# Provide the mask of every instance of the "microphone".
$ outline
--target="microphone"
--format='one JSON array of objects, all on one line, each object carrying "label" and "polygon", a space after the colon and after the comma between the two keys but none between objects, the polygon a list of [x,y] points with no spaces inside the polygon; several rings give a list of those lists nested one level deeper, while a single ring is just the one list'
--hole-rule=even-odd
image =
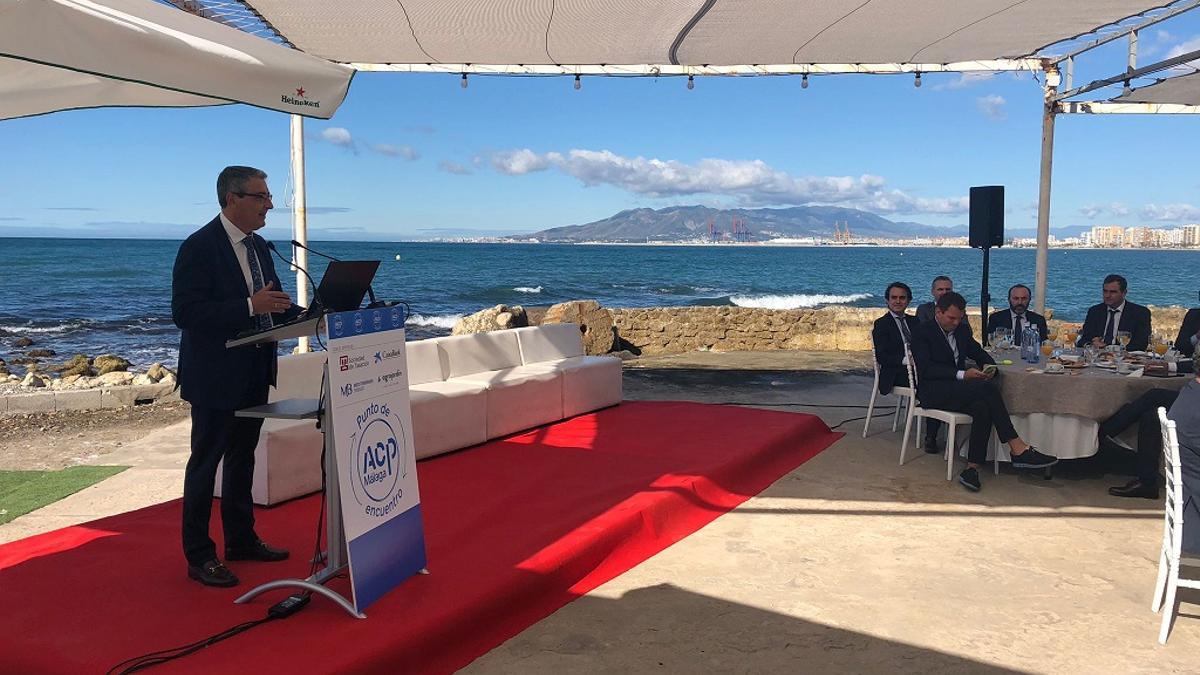
[{"label": "microphone", "polygon": [[[334,257],[315,250],[301,243],[294,239],[289,242],[294,246],[305,250],[332,261],[339,262],[343,262],[338,258]],[[376,298],[371,285],[368,285],[367,290],[369,301],[368,309],[388,306],[388,303],[380,303]]]},{"label": "microphone", "polygon": [[[301,267],[297,266],[295,267],[302,272],[309,281],[312,288],[315,302],[324,309],[325,305],[319,295],[319,291],[315,282],[309,273]],[[266,246],[282,261],[292,267],[292,262],[283,257],[276,247],[273,242],[264,239]],[[306,315],[308,311],[306,307],[305,311]]]}]

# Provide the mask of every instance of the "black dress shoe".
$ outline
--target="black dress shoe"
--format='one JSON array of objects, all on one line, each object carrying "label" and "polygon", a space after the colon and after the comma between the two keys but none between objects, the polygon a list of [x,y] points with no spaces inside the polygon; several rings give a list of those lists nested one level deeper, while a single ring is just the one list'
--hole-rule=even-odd
[{"label": "black dress shoe", "polygon": [[924,440],[923,447],[925,452],[931,454],[942,453],[942,448],[938,444],[936,437],[929,437]]},{"label": "black dress shoe", "polygon": [[237,577],[217,559],[212,559],[198,566],[188,565],[188,577],[206,586],[221,587],[229,587],[236,586],[239,582]]},{"label": "black dress shoe", "polygon": [[244,560],[271,562],[287,560],[290,554],[287,550],[270,546],[260,540],[247,547],[226,548],[226,559],[231,561]]},{"label": "black dress shoe", "polygon": [[1131,481],[1124,486],[1108,488],[1108,492],[1111,496],[1133,498],[1159,499],[1159,491],[1156,484],[1145,484],[1140,480],[1136,479]]}]

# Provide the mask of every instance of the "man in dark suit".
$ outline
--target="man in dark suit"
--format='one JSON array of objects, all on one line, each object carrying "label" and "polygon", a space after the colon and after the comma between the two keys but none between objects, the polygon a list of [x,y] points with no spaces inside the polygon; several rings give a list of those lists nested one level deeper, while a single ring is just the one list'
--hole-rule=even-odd
[{"label": "man in dark suit", "polygon": [[1011,330],[1014,337],[1014,343],[1019,345],[1019,336],[1026,326],[1031,324],[1037,328],[1041,341],[1045,341],[1048,336],[1048,328],[1044,317],[1027,309],[1031,298],[1030,288],[1022,284],[1016,284],[1010,288],[1008,293],[1009,309],[999,311],[990,315],[987,323],[986,334],[990,335],[998,329],[1003,328]]},{"label": "man in dark suit", "polygon": [[1200,308],[1193,308],[1188,310],[1183,320],[1174,344],[1176,350],[1187,357],[1194,357],[1197,343],[1200,339]]},{"label": "man in dark suit", "polygon": [[936,301],[945,293],[953,291],[953,281],[947,276],[939,275],[933,279],[931,286],[931,291],[932,301],[924,303],[918,306],[916,313],[917,319],[922,323],[933,321],[934,317]]},{"label": "man in dark suit", "polygon": [[1123,276],[1111,274],[1104,278],[1103,289],[1103,302],[1089,308],[1077,342],[1078,347],[1089,343],[1099,347],[1116,343],[1117,331],[1128,331],[1131,336],[1127,349],[1134,351],[1145,350],[1148,345],[1151,332],[1151,315],[1148,308],[1126,300],[1127,282]]},{"label": "man in dark suit", "polygon": [[[911,335],[920,323],[916,317],[907,314],[906,310],[911,300],[911,289],[903,282],[894,282],[884,291],[889,311],[874,322],[872,335],[875,357],[880,369],[879,394],[888,395],[894,386],[908,386],[906,354],[911,344]],[[929,420],[926,426],[924,445],[927,452],[939,452],[936,439],[940,424],[937,420]]]},{"label": "man in dark suit", "polygon": [[974,338],[965,323],[966,307],[965,299],[957,293],[947,292],[938,300],[934,321],[921,325],[913,336],[913,354],[917,368],[917,394],[922,407],[967,413],[972,417],[967,468],[959,475],[959,482],[972,492],[982,489],[977,468],[986,462],[987,448],[993,427],[1001,443],[1008,444],[1014,468],[1042,469],[1058,462],[1056,458],[1043,454],[1020,438],[1013,426],[998,387],[991,381],[994,375],[976,367],[968,368],[965,361],[969,358],[979,366],[995,363]]},{"label": "man in dark suit", "polygon": [[[1124,485],[1109,488],[1108,494],[1119,497],[1157,499],[1159,495],[1159,478],[1162,465],[1161,454],[1162,448],[1161,427],[1157,414],[1157,407],[1171,408],[1180,393],[1175,389],[1155,388],[1147,391],[1138,398],[1124,405],[1115,413],[1099,425],[1100,446],[1104,449],[1116,449],[1135,452],[1135,478]],[[1193,359],[1183,359],[1174,363],[1156,362],[1145,365],[1146,374],[1167,373],[1194,373],[1194,363]],[[1134,425],[1138,425],[1136,449],[1130,447],[1115,437]]]},{"label": "man in dark suit", "polygon": [[227,349],[224,342],[249,329],[263,330],[294,317],[300,310],[283,291],[264,240],[253,232],[264,226],[267,212],[273,207],[264,172],[250,167],[226,167],[217,178],[218,216],[182,242],[173,269],[172,320],[181,330],[178,376],[182,398],[191,403],[191,454],[185,470],[183,503],[182,536],[189,577],[209,586],[234,586],[239,580],[217,557],[215,544],[208,534],[217,463],[224,459],[221,507],[226,560],[278,561],[288,558],[288,552],[265,544],[255,533],[251,494],[254,456],[262,419],[235,417],[235,410],[268,402],[268,388],[276,382],[276,347],[275,343]]}]

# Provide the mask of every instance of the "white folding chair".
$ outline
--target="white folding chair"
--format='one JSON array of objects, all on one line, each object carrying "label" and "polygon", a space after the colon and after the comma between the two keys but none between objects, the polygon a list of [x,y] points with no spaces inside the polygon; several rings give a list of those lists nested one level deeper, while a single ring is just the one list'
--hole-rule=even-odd
[{"label": "white folding chair", "polygon": [[[917,432],[914,438],[914,445],[919,445],[922,435],[924,418],[938,419],[948,426],[945,456],[947,463],[947,480],[951,480],[953,476],[953,462],[957,450],[956,431],[959,425],[970,425],[972,421],[971,416],[967,414],[936,409],[919,407],[915,398],[909,407],[901,449],[900,458],[900,465],[904,466],[910,432],[914,418],[917,420]],[[911,352],[907,352],[907,366],[909,381],[912,385],[914,394],[918,383],[915,365]]]},{"label": "white folding chair", "polygon": [[[1158,412],[1162,434],[1163,453],[1166,477],[1166,494],[1163,538],[1159,560],[1159,568],[1152,608],[1156,613],[1164,609],[1159,636],[1160,644],[1166,643],[1177,609],[1176,592],[1178,587],[1200,589],[1200,579],[1180,578],[1184,498],[1183,500],[1178,440],[1174,421],[1167,419],[1165,408],[1159,407]],[[1182,558],[1186,562],[1197,564],[1195,558]]]},{"label": "white folding chair", "polygon": [[[898,428],[898,422],[902,407],[911,408],[915,399],[915,390],[911,387],[893,386],[890,396],[895,394],[898,398],[893,419],[892,431],[895,432]],[[875,403],[877,396],[884,396],[879,391],[880,368],[875,356],[874,346],[872,346],[872,361],[874,368],[874,377],[867,412],[867,416],[864,425],[862,436],[866,438],[868,434],[868,429],[871,422]]]}]

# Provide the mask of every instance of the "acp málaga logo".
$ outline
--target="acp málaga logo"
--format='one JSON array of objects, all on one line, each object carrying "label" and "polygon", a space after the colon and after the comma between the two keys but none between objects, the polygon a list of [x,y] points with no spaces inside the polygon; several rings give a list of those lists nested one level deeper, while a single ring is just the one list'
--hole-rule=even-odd
[{"label": "acp m\u00e1laga logo", "polygon": [[402,479],[406,477],[409,454],[401,421],[393,415],[387,404],[375,402],[366,406],[356,418],[357,429],[352,457],[352,483],[355,499],[362,507],[366,515],[381,518],[391,515],[403,497]]}]

